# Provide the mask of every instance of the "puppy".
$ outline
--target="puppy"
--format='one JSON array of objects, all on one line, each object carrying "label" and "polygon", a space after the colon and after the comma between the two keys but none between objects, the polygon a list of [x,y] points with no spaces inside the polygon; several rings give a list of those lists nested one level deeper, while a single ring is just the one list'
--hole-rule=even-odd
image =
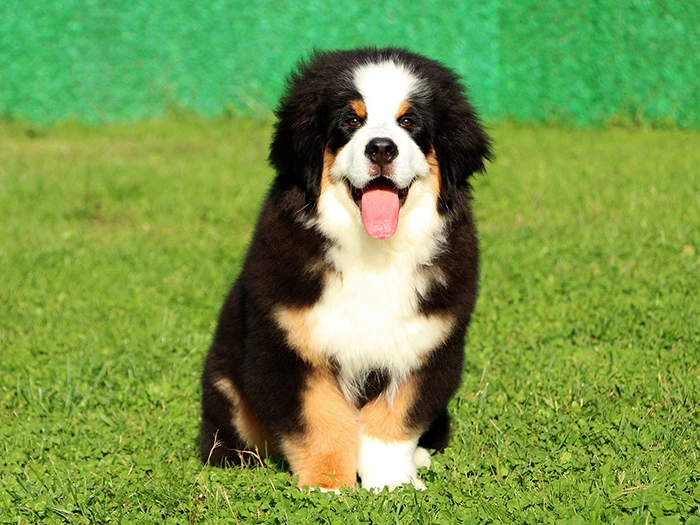
[{"label": "puppy", "polygon": [[282,455],[301,485],[333,490],[361,481],[361,486],[375,490],[407,484],[424,489],[416,469],[431,462],[426,448],[443,449],[450,431],[446,405],[460,383],[465,335],[478,291],[478,243],[470,205],[470,175],[482,171],[491,154],[489,141],[455,73],[439,63],[406,50],[366,48],[348,51],[317,52],[292,73],[278,108],[269,159],[277,174],[265,201],[242,270],[225,301],[202,375],[202,412],[200,450],[202,459],[216,465],[239,464],[246,449]]}]

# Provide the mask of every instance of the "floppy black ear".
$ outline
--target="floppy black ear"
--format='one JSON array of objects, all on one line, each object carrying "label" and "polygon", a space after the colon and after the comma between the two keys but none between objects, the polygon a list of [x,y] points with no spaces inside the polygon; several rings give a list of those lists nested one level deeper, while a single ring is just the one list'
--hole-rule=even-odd
[{"label": "floppy black ear", "polygon": [[442,188],[441,192],[442,204],[449,209],[456,192],[464,192],[468,187],[468,180],[475,172],[483,172],[485,168],[485,161],[492,159],[491,143],[473,109],[464,98],[459,97],[463,99],[446,108],[442,115],[437,121],[437,133],[433,144],[440,168]]},{"label": "floppy black ear", "polygon": [[324,119],[322,90],[314,81],[314,76],[309,70],[309,64],[302,62],[289,79],[286,90],[276,111],[277,120],[270,149],[269,158],[270,163],[277,171],[277,183],[283,187],[296,186],[305,191],[307,202],[314,202],[319,197],[325,143],[326,125]]}]

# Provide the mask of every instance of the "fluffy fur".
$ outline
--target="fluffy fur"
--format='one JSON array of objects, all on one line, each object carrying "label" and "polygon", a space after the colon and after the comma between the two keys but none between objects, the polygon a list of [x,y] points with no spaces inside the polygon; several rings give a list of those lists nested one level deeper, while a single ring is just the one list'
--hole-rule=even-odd
[{"label": "fluffy fur", "polygon": [[[377,489],[409,483],[423,489],[416,468],[430,464],[425,448],[442,449],[447,443],[449,427],[446,405],[460,383],[464,338],[477,295],[478,243],[470,206],[469,176],[484,169],[484,161],[490,157],[489,142],[455,74],[437,62],[401,49],[368,49],[317,53],[293,72],[279,106],[269,159],[277,174],[260,216],[242,271],[224,303],[216,333],[204,366],[200,443],[201,459],[218,465],[239,464],[248,450],[282,454],[302,485],[334,490],[360,479],[363,487]],[[399,200],[398,227],[373,234],[363,210],[370,189],[386,188]]]}]

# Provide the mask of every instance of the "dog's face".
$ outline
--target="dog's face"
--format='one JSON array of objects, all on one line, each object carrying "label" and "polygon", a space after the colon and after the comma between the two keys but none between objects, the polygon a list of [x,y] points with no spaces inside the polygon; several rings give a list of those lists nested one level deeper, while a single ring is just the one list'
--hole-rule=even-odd
[{"label": "dog's face", "polygon": [[364,228],[370,236],[380,239],[388,238],[397,231],[400,210],[405,203],[414,181],[427,179],[430,172],[428,157],[432,151],[420,114],[413,101],[419,99],[422,82],[404,67],[393,62],[362,65],[354,71],[353,83],[359,94],[339,110],[333,124],[333,131],[326,147],[326,163],[328,164],[330,183],[347,186],[347,192],[338,191],[340,201],[345,195],[359,210]]},{"label": "dog's face", "polygon": [[308,201],[316,205],[322,193],[333,192],[333,202],[341,207],[374,238],[385,239],[396,233],[400,216],[427,193],[432,193],[432,207],[448,214],[456,192],[465,190],[468,175],[483,169],[483,161],[490,155],[488,142],[454,74],[436,62],[401,50],[368,50],[317,54],[291,78],[288,91],[277,112],[278,121],[270,155],[279,177],[303,189]]},{"label": "dog's face", "polygon": [[355,194],[380,177],[388,179],[400,190],[407,191],[416,177],[428,177],[429,167],[426,157],[430,148],[420,114],[412,102],[420,96],[421,81],[404,68],[392,62],[387,62],[380,64],[369,64],[356,69],[352,83],[357,87],[359,98],[349,101],[340,112],[328,149],[336,155],[330,173],[334,181],[346,180]]}]

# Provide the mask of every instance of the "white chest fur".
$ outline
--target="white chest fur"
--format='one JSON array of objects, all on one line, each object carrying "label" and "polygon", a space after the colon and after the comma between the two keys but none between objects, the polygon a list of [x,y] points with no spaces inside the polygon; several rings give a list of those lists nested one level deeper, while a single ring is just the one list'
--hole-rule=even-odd
[{"label": "white chest fur", "polygon": [[354,397],[356,385],[372,369],[385,369],[396,384],[420,365],[422,359],[445,339],[452,326],[453,319],[442,315],[425,315],[419,311],[420,296],[441,276],[430,264],[443,245],[443,223],[436,210],[435,196],[427,181],[417,180],[401,210],[398,231],[388,240],[374,240],[363,229],[357,206],[339,192],[346,189],[339,185],[330,185],[319,198],[319,219],[316,226],[334,242],[327,254],[328,262],[338,271],[327,273],[320,301],[304,311],[277,311],[278,322],[286,329],[290,342],[299,348],[308,359],[334,359],[340,366],[341,385],[347,397]]},{"label": "white chest fur", "polygon": [[397,383],[419,365],[422,358],[442,341],[451,325],[450,321],[444,317],[424,315],[418,311],[419,289],[426,287],[425,280],[418,270],[398,261],[399,257],[386,256],[383,261],[360,261],[338,274],[328,276],[321,299],[307,314],[310,343],[338,362],[345,389],[352,390],[354,383],[372,369],[385,369]]}]

